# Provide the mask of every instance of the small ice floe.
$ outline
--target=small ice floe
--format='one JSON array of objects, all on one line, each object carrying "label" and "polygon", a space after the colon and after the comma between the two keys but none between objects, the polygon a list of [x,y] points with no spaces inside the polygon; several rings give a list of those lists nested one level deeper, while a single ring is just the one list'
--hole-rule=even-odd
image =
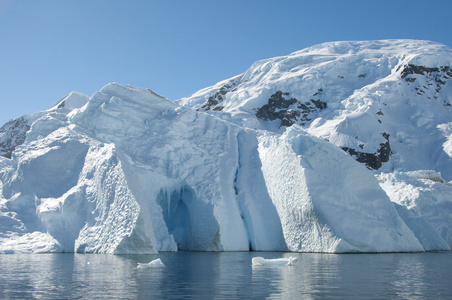
[{"label": "small ice floe", "polygon": [[138,263],[137,268],[161,268],[166,266],[162,262],[159,257],[158,259],[152,260],[151,262],[147,263]]},{"label": "small ice floe", "polygon": [[283,265],[292,266],[294,261],[298,260],[297,259],[296,257],[283,258],[273,259],[266,259],[262,257],[253,257],[252,260],[252,265],[257,266],[281,266]]}]

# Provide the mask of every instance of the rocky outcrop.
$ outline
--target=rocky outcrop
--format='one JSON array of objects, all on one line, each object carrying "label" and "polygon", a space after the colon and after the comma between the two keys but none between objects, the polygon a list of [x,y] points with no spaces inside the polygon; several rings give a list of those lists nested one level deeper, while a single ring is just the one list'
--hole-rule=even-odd
[{"label": "rocky outcrop", "polygon": [[[322,101],[319,99],[311,99],[305,102],[301,102],[293,97],[286,99],[289,93],[280,91],[278,91],[269,97],[268,103],[257,109],[256,114],[257,118],[264,121],[272,121],[277,119],[281,120],[280,127],[289,127],[294,124],[298,124],[303,126],[312,119],[311,115],[324,109],[327,108],[327,103]],[[312,96],[318,98],[324,90],[320,89]]]},{"label": "rocky outcrop", "polygon": [[239,82],[239,79],[235,79],[224,85],[214,94],[210,96],[205,104],[201,106],[201,108],[197,110],[205,111],[210,110],[216,111],[220,111],[225,107],[220,104],[224,101],[224,97],[228,92],[233,91]]},{"label": "rocky outcrop", "polygon": [[348,153],[355,158],[358,162],[363,163],[367,166],[368,169],[372,169],[377,170],[382,167],[383,162],[388,162],[392,153],[389,141],[389,134],[385,132],[381,135],[387,140],[385,143],[381,143],[379,149],[375,153],[371,153],[361,152],[355,149],[347,147],[341,147],[344,151]]},{"label": "rocky outcrop", "polygon": [[410,74],[427,75],[440,72],[444,74],[443,76],[444,76],[448,78],[452,77],[452,70],[450,66],[432,67],[428,67],[411,64],[405,65],[401,73],[401,78],[404,79]]},{"label": "rocky outcrop", "polygon": [[24,117],[19,117],[8,122],[0,128],[0,155],[7,158],[11,158],[12,153],[15,149],[19,145],[23,144],[26,138],[26,133],[30,128],[30,127],[27,121]]},{"label": "rocky outcrop", "polygon": [[[441,90],[446,84],[448,80],[452,79],[452,68],[449,66],[432,67],[428,67],[420,65],[409,64],[404,66],[401,72],[401,78],[405,80],[409,85],[413,85],[413,90],[417,95],[422,96],[426,95],[430,99],[432,98],[437,99],[439,98],[439,94]],[[444,100],[444,105],[451,106],[452,104],[450,98],[449,101]]]}]

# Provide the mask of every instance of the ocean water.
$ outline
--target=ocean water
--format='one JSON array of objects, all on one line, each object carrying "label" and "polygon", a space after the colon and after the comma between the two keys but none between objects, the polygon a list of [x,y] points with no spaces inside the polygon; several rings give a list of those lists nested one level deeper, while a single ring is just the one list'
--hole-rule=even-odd
[{"label": "ocean water", "polygon": [[[322,254],[267,252],[231,252],[227,253],[180,252],[155,255],[45,254],[20,254],[0,255],[0,299],[266,299],[452,299],[452,252],[389,254]],[[298,258],[293,266],[252,266],[251,259],[256,256],[275,258],[294,256]],[[141,269],[137,267],[138,262],[147,263],[159,257],[166,267]]]}]

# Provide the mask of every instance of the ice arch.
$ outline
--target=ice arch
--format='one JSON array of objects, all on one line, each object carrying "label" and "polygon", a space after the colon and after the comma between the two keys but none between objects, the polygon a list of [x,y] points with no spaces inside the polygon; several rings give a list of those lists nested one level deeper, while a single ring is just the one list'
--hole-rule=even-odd
[{"label": "ice arch", "polygon": [[204,202],[198,199],[194,190],[185,184],[179,187],[167,188],[161,189],[157,197],[157,202],[162,209],[162,214],[168,230],[168,234],[172,235],[177,245],[178,250],[195,250],[199,251],[218,250],[222,249],[213,249],[211,245],[218,245],[218,238],[219,226],[217,221],[214,217],[213,210],[213,204]]}]

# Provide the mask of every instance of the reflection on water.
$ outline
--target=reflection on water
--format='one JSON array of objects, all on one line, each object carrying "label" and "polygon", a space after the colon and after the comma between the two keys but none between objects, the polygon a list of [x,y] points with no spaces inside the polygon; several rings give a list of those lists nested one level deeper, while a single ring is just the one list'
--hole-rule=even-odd
[{"label": "reflection on water", "polygon": [[[231,299],[235,298],[260,299],[321,299],[325,298],[350,299],[361,299],[365,298],[380,299],[394,298],[399,299],[423,299],[427,298],[444,299],[452,297],[452,288],[450,282],[452,275],[452,252],[405,254],[346,254],[342,255],[322,254],[264,252],[252,253],[244,252],[222,253],[180,252],[178,253],[162,253],[158,255],[127,255],[123,256],[70,254],[0,255],[0,298],[11,299],[188,299]],[[255,256],[262,256],[266,258],[275,258],[293,256],[299,257],[294,266],[251,266],[251,259]],[[138,262],[149,262],[158,257],[165,263],[166,268],[136,269]]]}]

